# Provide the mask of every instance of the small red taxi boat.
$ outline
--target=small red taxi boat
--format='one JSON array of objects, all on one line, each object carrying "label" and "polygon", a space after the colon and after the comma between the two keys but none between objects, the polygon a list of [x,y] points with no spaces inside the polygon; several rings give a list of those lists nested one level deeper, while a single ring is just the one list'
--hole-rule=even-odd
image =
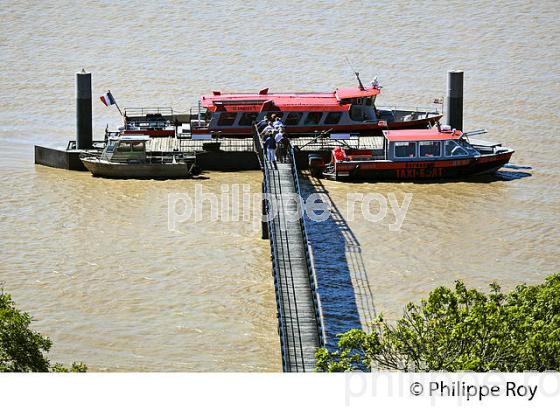
[{"label": "small red taxi boat", "polygon": [[449,127],[436,127],[429,129],[401,130],[383,130],[383,140],[378,149],[346,149],[339,147],[332,150],[332,160],[327,166],[319,156],[310,156],[309,161],[310,168],[313,174],[336,180],[355,179],[386,180],[426,180],[447,178],[459,179],[467,176],[494,173],[509,161],[514,151],[501,145],[482,141],[469,140],[468,133],[449,129]]},{"label": "small red taxi boat", "polygon": [[193,135],[219,133],[223,136],[251,136],[253,129],[252,125],[273,114],[281,120],[289,136],[299,136],[323,131],[344,132],[362,135],[381,135],[381,131],[385,129],[426,128],[431,125],[435,125],[442,115],[435,109],[404,110],[376,108],[376,98],[382,88],[375,82],[365,87],[360,81],[358,87],[338,88],[333,92],[313,93],[269,93],[268,87],[257,94],[224,94],[219,91],[200,97],[198,114],[191,114],[191,131]]}]

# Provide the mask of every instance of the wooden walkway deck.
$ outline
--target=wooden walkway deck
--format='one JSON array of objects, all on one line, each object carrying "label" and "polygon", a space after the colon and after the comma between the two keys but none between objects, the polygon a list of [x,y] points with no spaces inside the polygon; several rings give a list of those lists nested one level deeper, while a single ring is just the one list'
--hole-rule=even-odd
[{"label": "wooden walkway deck", "polygon": [[278,164],[278,170],[274,169],[269,162],[265,162],[268,169],[269,182],[268,191],[273,209],[278,210],[269,225],[269,234],[273,256],[275,283],[279,316],[280,335],[282,340],[283,366],[286,372],[298,372],[313,371],[315,367],[315,352],[320,346],[319,330],[313,292],[311,285],[312,279],[308,268],[306,244],[300,222],[297,217],[298,208],[293,196],[296,192],[292,172],[292,164]]},{"label": "wooden walkway deck", "polygon": [[308,241],[304,219],[301,213],[301,200],[299,182],[293,151],[290,150],[288,163],[278,163],[276,167],[264,158],[261,137],[256,133],[254,140],[254,147],[263,171],[263,192],[267,201],[265,212],[268,216],[268,221],[265,226],[270,240],[272,259],[272,266],[276,295],[283,368],[284,372],[309,372],[315,370],[315,351],[326,344],[321,303],[317,287],[317,279],[314,267],[312,251]]}]

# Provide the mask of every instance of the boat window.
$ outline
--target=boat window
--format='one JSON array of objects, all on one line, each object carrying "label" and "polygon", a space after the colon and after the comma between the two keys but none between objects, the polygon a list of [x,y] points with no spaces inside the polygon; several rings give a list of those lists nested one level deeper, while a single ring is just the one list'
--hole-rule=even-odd
[{"label": "boat window", "polygon": [[131,144],[132,143],[128,142],[121,141],[118,146],[117,151],[122,152],[129,152],[131,149]]},{"label": "boat window", "polygon": [[416,156],[416,143],[414,142],[395,142],[394,145],[394,154],[395,158],[411,158]]},{"label": "boat window", "polygon": [[237,114],[236,112],[222,112],[218,120],[218,126],[231,126],[234,124]]},{"label": "boat window", "polygon": [[289,113],[288,113],[285,121],[284,122],[286,126],[291,125],[295,125],[299,124],[300,121],[303,116],[303,112],[291,112]]},{"label": "boat window", "polygon": [[253,124],[256,121],[258,114],[257,112],[246,112],[241,115],[239,122],[240,127],[241,126],[249,126]]},{"label": "boat window", "polygon": [[140,141],[136,141],[138,142],[132,142],[132,151],[144,151],[144,142]]},{"label": "boat window", "polygon": [[330,112],[326,115],[324,123],[333,125],[334,124],[338,124],[341,118],[342,114],[343,113],[339,111],[337,112]]},{"label": "boat window", "polygon": [[449,140],[445,142],[445,155],[449,157],[464,156],[468,155],[467,151],[456,143],[456,142],[452,140]]},{"label": "boat window", "polygon": [[419,141],[419,157],[437,157],[441,156],[441,141]]},{"label": "boat window", "polygon": [[304,124],[309,125],[315,125],[319,123],[322,117],[323,113],[321,112],[309,112],[304,122]]},{"label": "boat window", "polygon": [[116,141],[112,140],[108,143],[107,147],[106,152],[110,153],[114,151],[116,145]]},{"label": "boat window", "polygon": [[350,111],[350,118],[354,121],[364,121],[366,118],[364,114],[362,106],[352,105]]}]

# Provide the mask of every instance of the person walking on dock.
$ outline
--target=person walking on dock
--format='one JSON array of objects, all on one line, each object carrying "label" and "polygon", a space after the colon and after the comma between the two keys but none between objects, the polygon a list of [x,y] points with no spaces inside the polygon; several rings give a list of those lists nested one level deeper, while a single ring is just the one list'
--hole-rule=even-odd
[{"label": "person walking on dock", "polygon": [[257,125],[257,129],[262,133],[263,129],[269,124],[269,120],[267,115],[265,115],[263,119],[256,124]]},{"label": "person walking on dock", "polygon": [[277,145],[275,137],[273,133],[270,133],[266,138],[264,144],[266,148],[267,152],[267,156],[268,160],[272,163],[275,169],[277,169],[276,154]]},{"label": "person walking on dock", "polygon": [[277,130],[278,130],[284,127],[284,125],[280,117],[276,117],[275,121],[273,123],[273,127]]},{"label": "person walking on dock", "polygon": [[287,151],[287,147],[286,143],[288,142],[286,137],[284,136],[283,129],[281,128],[280,127],[275,137],[275,139],[277,146],[277,152],[278,160],[283,163],[285,162]]},{"label": "person walking on dock", "polygon": [[271,121],[269,121],[265,128],[261,131],[261,132],[262,137],[265,141],[269,135],[273,135],[275,130],[273,126]]}]

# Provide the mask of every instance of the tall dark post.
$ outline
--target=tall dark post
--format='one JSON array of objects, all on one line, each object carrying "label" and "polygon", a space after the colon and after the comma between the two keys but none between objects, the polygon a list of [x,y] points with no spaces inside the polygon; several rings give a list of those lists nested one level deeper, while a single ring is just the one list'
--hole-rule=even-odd
[{"label": "tall dark post", "polygon": [[448,71],[447,94],[447,124],[458,130],[462,130],[463,126],[463,79],[464,75],[463,71]]},{"label": "tall dark post", "polygon": [[[261,227],[262,231],[261,238],[264,239],[269,239],[268,220],[267,209],[267,205],[266,207],[267,200],[265,196],[266,192],[265,191],[265,184],[263,180],[262,185],[262,187],[261,185],[263,195],[262,204],[262,211],[261,218],[262,216]],[[263,165],[266,166],[266,164]]]},{"label": "tall dark post", "polygon": [[76,74],[76,119],[77,129],[76,140],[78,149],[88,149],[92,148],[92,103],[91,80],[91,73],[87,73],[83,70]]}]

